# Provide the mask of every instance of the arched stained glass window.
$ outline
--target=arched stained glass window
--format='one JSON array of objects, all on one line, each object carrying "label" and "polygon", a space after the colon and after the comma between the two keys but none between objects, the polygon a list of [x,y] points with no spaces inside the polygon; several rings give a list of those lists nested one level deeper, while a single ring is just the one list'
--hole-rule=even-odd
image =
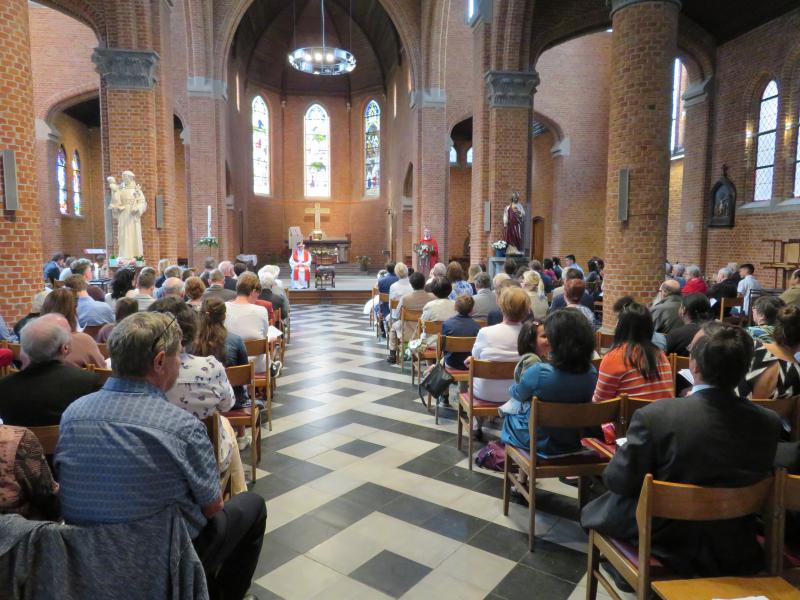
[{"label": "arched stained glass window", "polygon": [[473,164],[473,148],[471,147],[467,150],[466,159],[467,165],[470,166]]},{"label": "arched stained glass window", "polygon": [[756,139],[756,161],[754,195],[754,201],[766,201],[771,200],[772,195],[778,119],[779,90],[777,82],[773,80],[769,82],[765,88],[760,101],[758,131]]},{"label": "arched stained glass window", "polygon": [[305,113],[304,122],[305,185],[305,196],[310,197],[330,197],[330,124],[328,114],[320,104],[312,104]]},{"label": "arched stained glass window", "polygon": [[458,161],[458,157],[456,148],[451,144],[449,152],[449,161],[451,165],[457,165]]},{"label": "arched stained glass window", "polygon": [[795,170],[794,195],[796,198],[800,198],[800,115],[798,115],[798,120],[796,136]]},{"label": "arched stained glass window", "polygon": [[375,100],[371,100],[367,105],[364,115],[364,128],[365,136],[364,147],[365,157],[364,161],[365,175],[365,194],[371,196],[379,195],[380,191],[380,118],[381,112],[379,106]]},{"label": "arched stained glass window", "polygon": [[82,206],[81,197],[81,169],[79,153],[76,149],[73,154],[71,165],[72,173],[72,188],[73,210],[75,215],[80,216]]},{"label": "arched stained glass window", "polygon": [[56,169],[58,196],[58,200],[60,213],[64,215],[68,214],[67,190],[66,155],[63,145],[60,146],[57,154]]},{"label": "arched stained glass window", "polygon": [[688,74],[686,68],[678,58],[674,61],[673,84],[673,94],[670,148],[672,155],[682,155],[684,151],[685,127],[685,107],[683,97],[688,84]]},{"label": "arched stained glass window", "polygon": [[269,134],[269,112],[266,103],[259,95],[252,100],[252,116],[253,182],[253,190],[255,194],[264,195],[270,195],[270,157]]}]

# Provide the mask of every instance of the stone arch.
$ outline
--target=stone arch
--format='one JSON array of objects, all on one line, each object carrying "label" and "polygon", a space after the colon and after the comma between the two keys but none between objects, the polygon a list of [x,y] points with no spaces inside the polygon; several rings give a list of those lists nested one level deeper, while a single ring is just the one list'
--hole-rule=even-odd
[{"label": "stone arch", "polygon": [[564,139],[564,135],[562,127],[557,121],[541,112],[534,109],[533,117],[535,121],[538,121],[545,125],[552,134],[555,142],[557,143]]},{"label": "stone arch", "polygon": [[403,185],[403,196],[409,198],[413,198],[414,165],[410,162],[407,167]]},{"label": "stone arch", "polygon": [[105,42],[107,37],[103,6],[102,2],[96,3],[92,0],[37,0],[38,3],[44,6],[58,11],[70,17],[75,19],[89,27],[93,32],[101,44]]},{"label": "stone arch", "polygon": [[100,90],[99,86],[92,86],[82,85],[56,94],[50,98],[44,103],[40,114],[35,116],[42,119],[47,123],[51,125],[52,121],[56,114],[78,103],[97,97],[99,98]]}]

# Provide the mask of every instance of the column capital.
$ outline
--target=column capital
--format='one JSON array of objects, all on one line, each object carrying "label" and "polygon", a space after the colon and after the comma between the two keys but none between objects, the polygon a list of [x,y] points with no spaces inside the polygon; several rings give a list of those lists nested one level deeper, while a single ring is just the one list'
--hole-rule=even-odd
[{"label": "column capital", "polygon": [[227,88],[227,83],[223,81],[211,79],[201,76],[189,76],[187,80],[187,91],[190,96],[198,96],[209,97],[218,100],[227,101],[228,97]]},{"label": "column capital", "polygon": [[688,108],[689,107],[706,102],[710,96],[712,91],[713,81],[713,77],[709,77],[701,81],[690,84],[687,88],[682,97],[684,101],[684,106]]},{"label": "column capital", "polygon": [[156,70],[160,59],[159,54],[153,50],[137,50],[117,48],[96,48],[91,56],[97,71],[110,89],[134,89],[149,90],[153,88],[157,80]]},{"label": "column capital", "polygon": [[630,6],[646,2],[657,2],[675,5],[680,12],[682,5],[682,0],[607,0],[607,4],[609,5],[611,10],[610,14],[612,18],[619,11]]},{"label": "column capital", "polygon": [[410,100],[410,108],[445,108],[447,97],[445,90],[440,88],[424,88],[414,90],[411,95]]},{"label": "column capital", "polygon": [[500,71],[488,71],[484,77],[486,84],[490,108],[530,108],[532,104],[532,97],[540,81],[537,71],[522,72]]}]

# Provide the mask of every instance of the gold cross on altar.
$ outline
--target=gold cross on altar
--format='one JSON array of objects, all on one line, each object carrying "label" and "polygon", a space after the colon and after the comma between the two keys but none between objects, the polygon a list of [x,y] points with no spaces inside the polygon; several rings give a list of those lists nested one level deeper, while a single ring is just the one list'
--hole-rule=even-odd
[{"label": "gold cross on altar", "polygon": [[314,204],[314,208],[307,208],[303,211],[307,215],[314,215],[315,225],[315,231],[321,231],[321,215],[330,215],[330,208],[321,208],[320,204],[321,203],[317,202]]}]

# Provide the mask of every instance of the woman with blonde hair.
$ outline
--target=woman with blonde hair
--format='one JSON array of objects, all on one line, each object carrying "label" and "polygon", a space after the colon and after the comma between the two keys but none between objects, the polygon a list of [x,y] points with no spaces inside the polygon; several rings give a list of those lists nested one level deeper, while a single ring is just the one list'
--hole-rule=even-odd
[{"label": "woman with blonde hair", "polygon": [[206,286],[202,279],[196,276],[192,276],[185,280],[185,292],[188,299],[187,302],[193,309],[199,311],[201,306],[204,292],[205,292]]},{"label": "woman with blonde hair", "polygon": [[522,287],[528,294],[530,298],[532,311],[535,319],[542,320],[547,316],[548,306],[543,280],[539,274],[534,270],[527,270],[522,277]]}]

